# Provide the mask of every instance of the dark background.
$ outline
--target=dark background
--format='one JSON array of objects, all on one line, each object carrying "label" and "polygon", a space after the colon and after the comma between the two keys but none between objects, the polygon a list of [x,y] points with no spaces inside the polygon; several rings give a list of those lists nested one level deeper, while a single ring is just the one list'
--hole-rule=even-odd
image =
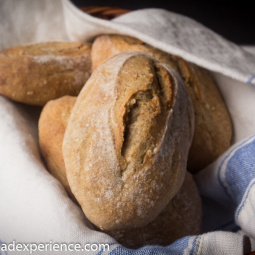
[{"label": "dark background", "polygon": [[98,6],[111,6],[134,10],[146,8],[161,8],[180,14],[190,17],[206,26],[227,39],[238,44],[249,45],[255,45],[255,11],[253,7],[253,1],[218,1],[218,0],[211,2],[212,1],[180,0],[163,1],[161,0],[137,0],[121,1],[111,0],[107,1],[97,0],[71,0],[77,7]]}]

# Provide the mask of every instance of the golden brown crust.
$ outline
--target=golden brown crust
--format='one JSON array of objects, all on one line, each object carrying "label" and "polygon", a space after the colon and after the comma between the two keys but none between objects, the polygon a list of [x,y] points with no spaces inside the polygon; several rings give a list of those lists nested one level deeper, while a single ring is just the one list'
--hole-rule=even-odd
[{"label": "golden brown crust", "polygon": [[195,65],[187,62],[180,58],[166,53],[151,46],[137,39],[131,37],[118,35],[103,35],[98,37],[97,37],[92,46],[92,50],[91,54],[92,58],[92,68],[94,70],[105,60],[109,57],[123,51],[138,51],[146,53],[152,56],[159,61],[170,66],[179,73],[185,82],[193,102],[195,117],[195,130],[194,137],[188,161],[188,170],[194,173],[204,168],[212,162],[230,146],[232,135],[232,123],[227,109],[215,83],[206,70]]},{"label": "golden brown crust", "polygon": [[0,94],[4,95],[16,101],[32,105],[42,106],[50,100],[58,98],[65,95],[77,96],[83,86],[89,77],[91,72],[91,59],[90,54],[91,44],[80,42],[48,42],[42,43],[19,46],[4,50],[0,52]]},{"label": "golden brown crust", "polygon": [[174,62],[171,57],[172,56],[168,54],[151,46],[137,39],[128,36],[118,35],[103,35],[97,37],[94,41],[92,45],[91,53],[92,63],[92,70],[94,70],[104,61],[108,58],[114,55],[124,51],[136,51],[145,53],[150,55],[157,60],[162,63],[168,64],[173,63],[169,65],[174,68]]},{"label": "golden brown crust", "polygon": [[177,194],[169,203],[154,221],[143,227],[126,230],[113,231],[107,232],[121,244],[128,248],[138,248],[145,245],[168,245],[182,237],[190,235],[196,235],[201,233],[202,215],[202,205],[200,196],[191,174],[187,173],[185,180],[181,188]]},{"label": "golden brown crust", "polygon": [[183,183],[186,170],[186,161],[193,134],[193,108],[184,84],[179,79],[177,74],[173,75],[173,71],[163,65],[158,63],[148,55],[136,52],[126,52],[114,56],[95,70],[78,97],[68,124],[63,143],[63,152],[67,172],[67,176],[71,189],[89,220],[103,230],[125,229],[144,226],[154,220],[176,194]]},{"label": "golden brown crust", "polygon": [[69,195],[73,198],[71,190],[67,180],[66,174],[66,170],[64,162],[62,150],[62,146],[65,130],[72,111],[74,105],[76,101],[76,97],[69,96],[65,96],[58,99],[49,101],[44,107],[41,113],[38,126],[39,132],[39,142],[42,155],[46,162],[49,170],[52,174],[55,177],[61,182],[67,191]]},{"label": "golden brown crust", "polygon": [[230,146],[232,135],[232,123],[227,109],[218,89],[207,71],[192,64],[189,64],[185,61],[177,57],[175,59],[182,77],[185,81],[187,87],[192,99],[195,115],[195,128],[194,137],[190,151],[188,161],[188,171],[195,173],[204,168],[215,160],[219,156],[225,152]]},{"label": "golden brown crust", "polygon": [[[184,236],[191,235],[195,235],[201,233],[201,225],[202,215],[201,200],[196,186],[190,173],[187,173],[183,184],[177,194],[169,203],[154,221],[143,227],[139,228],[133,228],[129,230],[120,230],[107,232],[121,244],[129,248],[138,248],[145,245],[167,245]],[[62,154],[62,146],[64,134],[71,112],[76,101],[76,97],[66,96],[59,99],[48,102],[45,106],[42,112],[39,123],[39,133],[41,150],[48,165],[50,171],[65,187],[71,197],[74,198],[66,178],[66,171]],[[171,99],[171,93],[168,94]]]}]

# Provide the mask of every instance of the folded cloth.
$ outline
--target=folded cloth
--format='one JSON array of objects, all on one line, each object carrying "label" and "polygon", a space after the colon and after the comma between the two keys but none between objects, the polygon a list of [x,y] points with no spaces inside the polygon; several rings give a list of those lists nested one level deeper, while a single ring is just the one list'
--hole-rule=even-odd
[{"label": "folded cloth", "polygon": [[[69,244],[70,251],[77,254],[84,254],[88,249],[90,254],[242,254],[255,249],[255,158],[254,154],[255,140],[255,109],[254,105],[255,91],[255,54],[224,39],[191,19],[161,9],[146,9],[132,12],[108,22],[89,16],[78,9],[67,0],[52,1],[26,0],[17,1],[13,0],[6,1],[0,0],[0,50],[19,44],[45,41],[92,40],[96,35],[106,33],[118,33],[136,37],[164,51],[178,55],[211,71],[218,84],[230,112],[234,127],[233,145],[228,151],[195,177],[203,199],[204,216],[203,221],[203,235],[183,237],[167,247],[155,246],[148,246],[135,250],[126,249],[109,236],[95,230],[86,218],[80,208],[70,200],[61,184],[48,173],[40,156],[38,144],[37,123],[40,112],[38,108],[22,105],[0,96],[0,248],[0,254],[60,254],[65,252],[56,246],[53,250],[53,244]],[[74,249],[74,244],[81,245],[82,249]],[[23,245],[18,252],[17,244]]]}]

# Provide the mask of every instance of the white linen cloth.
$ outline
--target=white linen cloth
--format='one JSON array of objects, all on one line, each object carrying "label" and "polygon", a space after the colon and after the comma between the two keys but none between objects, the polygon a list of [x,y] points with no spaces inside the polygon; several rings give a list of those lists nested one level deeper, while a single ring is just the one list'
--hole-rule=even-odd
[{"label": "white linen cloth", "polygon": [[[33,244],[58,243],[102,244],[109,244],[109,251],[103,249],[86,252],[90,254],[242,254],[250,249],[255,250],[255,104],[255,57],[254,48],[246,49],[226,40],[193,20],[161,9],[146,9],[132,12],[110,21],[101,20],[85,14],[67,0],[32,0],[0,0],[0,50],[20,44],[47,41],[63,41],[91,40],[97,35],[105,33],[116,33],[134,36],[164,51],[178,55],[211,71],[217,82],[231,114],[234,127],[233,145],[226,153],[195,177],[203,199],[204,214],[203,225],[203,234],[197,236],[185,237],[166,247],[154,246],[146,246],[137,250],[130,250],[118,244],[114,239],[107,235],[94,230],[80,209],[70,200],[61,184],[48,173],[40,156],[37,133],[37,124],[40,111],[36,108],[19,104],[0,96],[0,247],[13,243]],[[27,249],[20,251],[0,249],[0,254],[31,254]],[[33,254],[61,254],[65,252],[36,249]],[[84,254],[86,251],[72,251],[77,254]]]}]

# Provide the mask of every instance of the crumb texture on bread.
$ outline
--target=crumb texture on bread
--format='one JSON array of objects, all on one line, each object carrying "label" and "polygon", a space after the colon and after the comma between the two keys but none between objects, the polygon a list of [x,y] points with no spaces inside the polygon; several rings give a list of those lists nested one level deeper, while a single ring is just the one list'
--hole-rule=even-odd
[{"label": "crumb texture on bread", "polygon": [[[167,116],[171,107],[174,85],[173,87],[169,76],[164,68],[153,64],[152,60],[141,57],[133,57],[124,63],[118,74],[116,83],[118,84],[117,91],[118,96],[114,107],[114,114],[117,122],[119,117],[123,119],[119,127],[120,132],[116,137],[116,141],[120,141],[120,146],[116,150],[123,162],[122,171],[126,176],[129,171],[139,171],[139,167],[146,165],[146,163],[151,161],[152,155],[156,153],[162,139],[166,124]],[[118,110],[124,108],[124,112]],[[160,78],[165,75],[165,79]]]}]

